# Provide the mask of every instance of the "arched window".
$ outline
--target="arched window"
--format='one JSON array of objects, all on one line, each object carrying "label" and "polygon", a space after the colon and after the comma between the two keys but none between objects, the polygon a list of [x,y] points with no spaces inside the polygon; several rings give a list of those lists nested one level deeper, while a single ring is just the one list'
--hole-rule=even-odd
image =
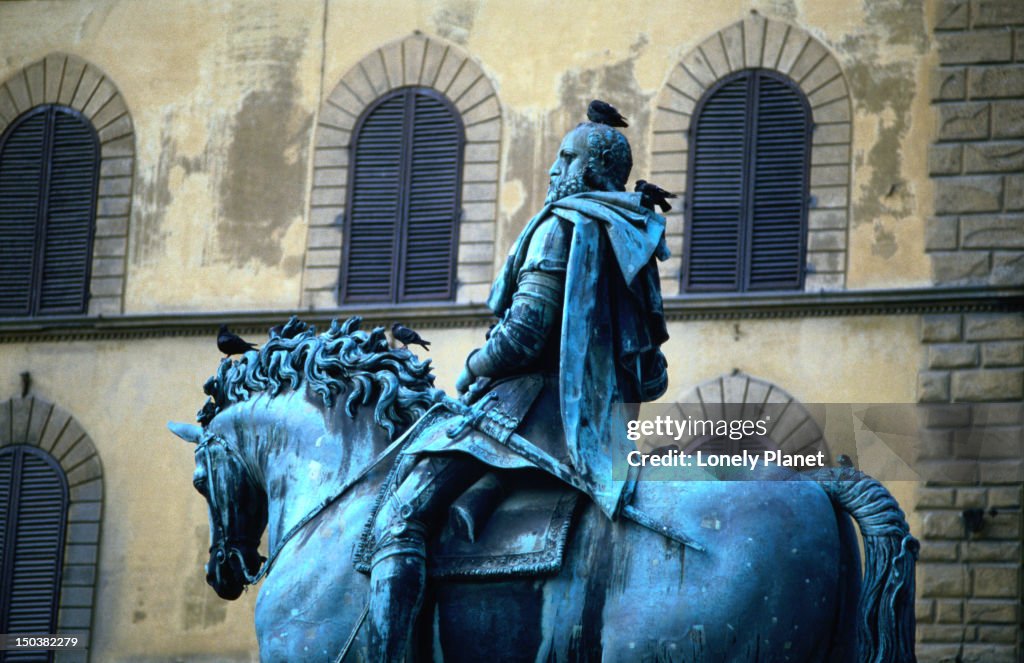
[{"label": "arched window", "polygon": [[458,112],[442,94],[425,87],[404,87],[388,93],[369,106],[356,125],[352,145],[340,290],[342,302],[400,302],[453,299],[454,293],[454,272],[460,204],[461,176],[464,130]]},{"label": "arched window", "polygon": [[[68,499],[68,486],[63,471],[51,455],[31,445],[19,444],[0,448],[0,633],[44,634],[55,633],[64,546]],[[43,652],[31,657],[27,651],[26,658],[16,660],[51,660]]]},{"label": "arched window", "polygon": [[66,106],[48,104],[33,108],[14,121],[0,138],[0,316],[26,316],[63,313],[81,313],[86,311],[93,240],[100,152],[97,134],[91,123],[77,111]]},{"label": "arched window", "polygon": [[806,97],[788,77],[765,69],[745,69],[725,77],[707,91],[698,103],[690,130],[689,180],[685,237],[686,257],[683,286],[689,292],[801,289],[803,285],[807,230],[808,182],[811,136],[811,113]]}]

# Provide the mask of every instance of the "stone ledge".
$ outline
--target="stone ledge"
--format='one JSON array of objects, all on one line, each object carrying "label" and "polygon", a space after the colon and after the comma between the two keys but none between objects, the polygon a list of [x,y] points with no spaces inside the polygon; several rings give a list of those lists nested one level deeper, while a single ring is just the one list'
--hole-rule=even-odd
[{"label": "stone ledge", "polygon": [[[487,327],[494,316],[481,304],[445,303],[440,304],[394,304],[356,305],[315,310],[292,310],[129,315],[102,317],[76,316],[54,316],[29,319],[0,318],[0,343],[11,342],[126,339],[213,335],[222,322],[241,333],[262,333],[294,314],[322,328],[332,319],[360,315],[365,319],[364,327],[389,324],[396,317],[422,328]],[[826,292],[778,292],[674,296],[664,298],[666,318],[672,321],[687,320],[820,317],[824,316],[974,314],[971,340],[1001,339],[979,329],[992,315],[1024,311],[1024,286],[999,288],[979,287],[942,287]]]}]

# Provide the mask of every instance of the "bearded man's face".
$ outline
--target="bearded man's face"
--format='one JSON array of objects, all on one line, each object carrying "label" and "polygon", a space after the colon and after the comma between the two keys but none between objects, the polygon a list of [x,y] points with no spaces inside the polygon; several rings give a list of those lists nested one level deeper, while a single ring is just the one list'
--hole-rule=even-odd
[{"label": "bearded man's face", "polygon": [[565,136],[560,147],[559,152],[549,172],[550,182],[545,202],[550,203],[565,197],[590,190],[585,181],[585,175],[589,158],[588,134],[590,129],[585,127],[578,127]]}]

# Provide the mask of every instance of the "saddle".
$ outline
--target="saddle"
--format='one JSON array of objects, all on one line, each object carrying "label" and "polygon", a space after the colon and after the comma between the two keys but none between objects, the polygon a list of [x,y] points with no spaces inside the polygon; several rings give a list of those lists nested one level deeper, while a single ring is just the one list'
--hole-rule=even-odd
[{"label": "saddle", "polygon": [[[580,494],[576,490],[554,482],[541,480],[541,486],[506,488],[495,474],[490,473],[480,480],[452,505],[448,524],[433,538],[428,559],[428,572],[431,577],[448,578],[494,576],[526,576],[558,572],[563,562],[565,547]],[[496,500],[492,511],[488,500]]]},{"label": "saddle", "polygon": [[[550,399],[538,398],[544,389],[545,377],[525,374],[490,385],[488,393],[469,410],[458,411],[446,402],[435,405],[407,432],[401,455],[460,452],[468,454],[501,471],[488,473],[452,503],[447,524],[432,536],[427,568],[431,577],[523,576],[559,571],[573,516],[579,499],[578,491],[550,476],[570,476],[571,472],[551,441],[552,435],[535,435],[536,445],[515,432],[526,419],[551,417],[546,411]],[[367,524],[357,552],[357,569],[367,573],[373,515]],[[382,488],[382,496],[397,479],[394,469]]]},{"label": "saddle", "polygon": [[[556,399],[543,397],[545,389],[557,389],[557,384],[540,375],[517,376],[493,385],[483,399],[467,411],[457,411],[443,402],[432,407],[408,432],[402,455],[461,452],[469,454],[503,472],[487,474],[451,504],[448,524],[432,537],[427,570],[432,577],[522,576],[559,572],[580,493],[560,436],[560,426],[552,426],[550,422],[560,422]],[[692,533],[677,528],[671,511],[655,501],[645,505],[624,504],[621,516],[680,544],[703,550]],[[375,507],[358,548],[356,569],[369,573],[369,558],[372,547],[372,522],[377,512]],[[381,491],[377,504],[396,479],[394,469]],[[514,477],[529,477],[528,482]]]}]

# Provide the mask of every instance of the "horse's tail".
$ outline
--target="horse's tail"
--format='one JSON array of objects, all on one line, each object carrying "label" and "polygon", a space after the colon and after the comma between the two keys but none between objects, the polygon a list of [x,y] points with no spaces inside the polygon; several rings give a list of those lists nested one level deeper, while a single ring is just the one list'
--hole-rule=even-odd
[{"label": "horse's tail", "polygon": [[858,609],[857,644],[857,663],[913,663],[916,659],[914,651],[915,626],[914,605],[914,573],[919,543],[910,533],[904,514],[893,497],[881,483],[861,472],[848,468],[828,468],[811,475],[835,503],[857,521],[863,538],[865,553],[865,569]]}]

